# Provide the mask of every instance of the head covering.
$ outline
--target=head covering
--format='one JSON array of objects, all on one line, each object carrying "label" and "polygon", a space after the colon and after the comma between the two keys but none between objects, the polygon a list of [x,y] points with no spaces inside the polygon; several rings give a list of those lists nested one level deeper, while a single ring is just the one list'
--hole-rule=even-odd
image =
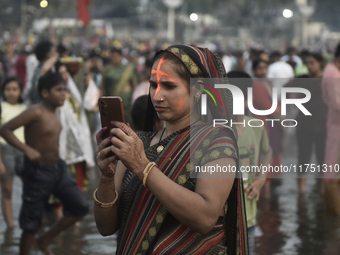
[{"label": "head covering", "polygon": [[[216,53],[212,53],[209,49],[185,45],[174,45],[162,50],[158,51],[155,55],[154,61],[161,53],[168,52],[176,56],[181,61],[193,78],[215,78],[217,83],[228,83],[227,75],[223,64],[220,58]],[[227,119],[229,124],[232,118],[233,120],[233,100],[231,92],[227,89],[215,89],[221,98],[222,103],[225,107],[220,111],[210,111],[214,119]],[[148,107],[145,127],[145,131],[152,131],[153,127],[155,112],[150,96],[149,95]],[[208,108],[213,109],[214,105],[212,101],[208,100]],[[237,133],[235,127],[232,127],[235,135],[237,140]]]},{"label": "head covering", "polygon": [[[224,224],[226,237],[225,244],[227,247],[227,254],[233,254],[248,255],[247,226],[245,212],[245,201],[242,177],[241,173],[237,173],[234,183],[227,202],[227,213],[224,219]],[[157,59],[160,53],[168,52],[176,56],[181,61],[193,78],[216,78],[216,83],[227,84],[228,82],[226,71],[220,58],[216,53],[212,53],[209,49],[196,47],[185,45],[174,45],[157,52],[154,59]],[[227,89],[216,89],[222,101],[222,105],[225,106],[221,111],[210,111],[214,119],[227,119],[229,124],[233,118],[233,100],[231,92]],[[152,131],[154,120],[156,113],[149,94],[148,108],[146,118],[145,131]],[[234,134],[234,143],[238,158],[237,137],[237,132],[234,126],[233,128]],[[208,101],[208,108],[213,109],[213,102]],[[237,162],[237,168],[239,168],[239,162]]]}]

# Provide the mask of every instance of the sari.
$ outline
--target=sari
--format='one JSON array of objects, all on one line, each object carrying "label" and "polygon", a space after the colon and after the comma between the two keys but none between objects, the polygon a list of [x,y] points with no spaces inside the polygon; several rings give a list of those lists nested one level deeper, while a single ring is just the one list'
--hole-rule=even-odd
[{"label": "sari", "polygon": [[[328,166],[334,166],[339,163],[338,158],[339,153],[340,149],[340,131],[339,133],[340,125],[340,71],[333,63],[329,63],[326,67],[323,74],[322,89],[322,95],[324,102],[328,108],[326,128],[327,130],[326,147],[324,163]],[[338,177],[335,173],[327,170],[324,174],[324,178],[328,181]]]},{"label": "sari", "polygon": [[[269,140],[270,145],[272,149],[273,153],[271,164],[273,166],[280,166],[282,162],[281,158],[282,148],[282,129],[281,125],[276,122],[271,123],[265,120],[269,117],[271,119],[275,119],[272,114],[266,116],[262,116],[253,114],[254,117],[263,121]],[[264,82],[269,82],[267,81],[255,80],[253,83],[253,100],[254,108],[260,110],[266,110],[271,108],[273,99],[272,98],[273,95],[272,90],[272,86],[270,83],[270,89],[265,86]],[[279,174],[277,173],[268,173],[267,180],[273,178]],[[280,100],[278,100],[278,104],[275,113],[280,113],[281,106]]]},{"label": "sari", "polygon": [[[339,191],[340,183],[340,179],[339,172],[335,172],[340,163],[340,135],[339,131],[340,125],[340,112],[339,108],[340,104],[340,70],[333,63],[329,63],[326,67],[323,74],[322,91],[323,99],[328,108],[327,120],[326,129],[327,127],[326,149],[324,162],[327,166],[328,171],[324,172],[323,176],[325,180],[324,184],[325,188],[324,198],[327,209],[334,214],[340,216],[340,195]],[[333,172],[328,169],[334,169]]]},{"label": "sari", "polygon": [[[198,233],[184,225],[174,218],[149,190],[143,187],[138,177],[134,175],[132,171],[126,170],[123,180],[119,214],[120,222],[118,240],[117,254],[230,254],[238,254],[243,255],[248,254],[247,235],[243,184],[241,176],[236,176],[229,196],[225,204],[226,212],[224,217],[219,217],[213,229],[206,234]],[[189,126],[170,135],[158,143],[150,147],[150,142],[157,132],[151,131],[149,118],[153,116],[152,112],[147,112],[146,131],[138,134],[144,145],[145,152],[148,159],[157,163],[159,170],[176,183],[191,191],[195,190],[196,179],[189,177],[194,165],[203,165],[220,158],[231,157],[235,159],[238,167],[238,152],[235,131],[230,127],[213,127],[208,123]],[[189,46],[176,45],[165,50],[180,58],[191,74],[197,72],[197,77],[223,77],[224,68],[218,56],[211,53],[206,49],[201,49]],[[223,98],[228,108],[224,110],[230,113],[231,93]],[[161,145],[165,147],[159,154],[156,148]],[[149,110],[151,108],[149,96]],[[229,114],[229,119],[233,116]]]},{"label": "sari", "polygon": [[[253,84],[253,100],[254,108],[260,110],[266,110],[271,108],[272,104],[272,89],[269,90],[263,83],[264,82],[260,80],[255,80]],[[263,121],[264,122],[264,126],[268,135],[270,142],[270,144],[273,150],[273,156],[282,152],[281,126],[274,122],[273,125],[266,121],[267,118],[275,118],[272,114],[266,116],[262,116],[253,114],[254,117]],[[280,113],[280,100],[278,100],[278,105],[274,113]],[[270,89],[272,86],[270,83]],[[269,81],[264,81],[265,83]]]}]

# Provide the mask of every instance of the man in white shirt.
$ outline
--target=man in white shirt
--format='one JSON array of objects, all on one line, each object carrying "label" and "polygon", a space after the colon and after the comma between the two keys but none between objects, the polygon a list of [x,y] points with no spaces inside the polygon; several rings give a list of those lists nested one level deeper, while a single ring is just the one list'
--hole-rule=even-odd
[{"label": "man in white shirt", "polygon": [[297,55],[296,50],[294,47],[288,47],[286,53],[281,59],[282,61],[286,62],[292,66],[294,68],[298,65],[302,65],[303,63],[302,59]]},{"label": "man in white shirt", "polygon": [[32,86],[31,81],[33,77],[34,71],[37,67],[39,63],[38,58],[37,60],[36,56],[32,50],[32,46],[28,45],[24,48],[30,53],[26,59],[26,83],[23,94],[23,98],[26,98]]},{"label": "man in white shirt", "polygon": [[232,57],[227,53],[225,53],[222,58],[222,61],[225,68],[226,72],[229,72],[232,68]]},{"label": "man in white shirt", "polygon": [[249,56],[247,60],[246,59],[245,68],[245,72],[251,76],[252,78],[253,76],[252,63],[255,59],[260,57],[260,52],[257,50],[253,48],[252,47],[249,51]]},{"label": "man in white shirt", "polygon": [[292,67],[287,63],[281,60],[282,54],[278,51],[273,51],[270,55],[270,59],[272,64],[270,64],[268,69],[267,78],[271,80],[273,87],[277,87],[278,89],[278,93],[280,99],[281,92],[281,88],[286,84],[293,78],[294,78],[294,71]]}]

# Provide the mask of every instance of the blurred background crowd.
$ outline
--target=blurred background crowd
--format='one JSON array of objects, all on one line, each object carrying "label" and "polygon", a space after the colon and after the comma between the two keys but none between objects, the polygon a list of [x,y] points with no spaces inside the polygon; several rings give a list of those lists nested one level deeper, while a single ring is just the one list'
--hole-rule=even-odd
[{"label": "blurred background crowd", "polygon": [[[319,78],[312,95],[316,118],[307,120],[298,115],[298,120],[301,125],[297,128],[284,130],[283,135],[269,135],[274,153],[273,164],[297,164],[312,163],[323,164],[325,160],[327,102],[322,101],[321,86],[324,68],[340,56],[340,48],[336,46],[340,42],[339,17],[340,4],[331,0],[274,0],[245,1],[199,0],[117,0],[113,2],[98,0],[59,1],[37,0],[0,0],[0,85],[3,93],[6,79],[16,77],[25,106],[39,102],[39,97],[35,94],[38,74],[45,70],[53,70],[60,73],[67,82],[68,94],[66,102],[59,112],[63,128],[60,138],[60,157],[66,161],[69,170],[89,200],[98,177],[95,167],[94,154],[96,147],[94,135],[101,127],[97,101],[101,95],[121,96],[124,101],[126,119],[136,131],[142,131],[154,52],[173,44],[190,44],[201,47],[206,47],[220,55],[227,72],[234,70],[247,72],[251,77],[262,80],[263,88],[294,85],[295,77]],[[318,178],[306,178],[272,179],[260,200],[255,233],[257,254],[340,254],[340,221],[338,217],[326,211],[322,199],[323,188]],[[115,236],[103,240],[96,231],[92,212],[77,229],[70,230],[57,240],[54,248],[55,254],[66,254],[68,249],[74,254],[112,254],[115,246]],[[14,212],[14,223],[6,220],[7,224],[0,224],[0,253],[16,255],[19,235],[16,225],[17,213],[20,207],[21,181],[15,176],[13,189],[5,189],[6,185],[2,185],[2,204],[12,197]],[[60,217],[59,203],[52,198],[50,203],[56,217]],[[288,108],[290,117],[296,117],[297,111]],[[5,222],[3,212],[0,216],[0,222]],[[259,94],[260,100],[266,96]],[[11,196],[3,196],[7,191]]]}]

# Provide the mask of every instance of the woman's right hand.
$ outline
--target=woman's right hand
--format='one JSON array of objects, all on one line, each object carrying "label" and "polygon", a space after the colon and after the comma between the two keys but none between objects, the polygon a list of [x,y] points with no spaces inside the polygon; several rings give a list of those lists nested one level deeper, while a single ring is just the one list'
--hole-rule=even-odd
[{"label": "woman's right hand", "polygon": [[115,155],[109,155],[112,154],[111,147],[111,142],[112,136],[105,138],[103,137],[107,130],[106,126],[105,128],[101,129],[96,135],[97,145],[98,145],[96,153],[97,164],[102,174],[102,177],[111,178],[114,176],[116,170],[116,166],[118,161],[118,157]]}]

